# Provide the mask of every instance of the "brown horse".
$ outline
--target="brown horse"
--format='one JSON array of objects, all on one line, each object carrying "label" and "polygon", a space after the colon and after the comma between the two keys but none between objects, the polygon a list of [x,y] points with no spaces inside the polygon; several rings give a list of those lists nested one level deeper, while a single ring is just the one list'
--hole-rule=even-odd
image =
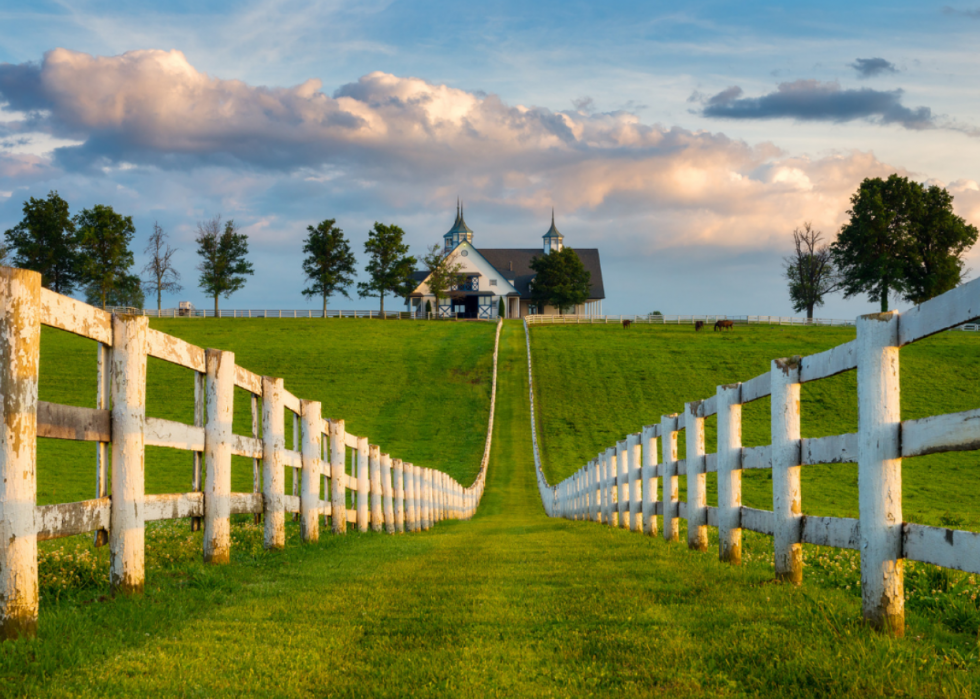
[{"label": "brown horse", "polygon": [[625,329],[629,329],[631,326],[632,320],[624,319],[622,321],[622,327]]},{"label": "brown horse", "polygon": [[705,321],[695,321],[695,332],[699,331],[703,329],[705,325]]},{"label": "brown horse", "polygon": [[734,325],[734,322],[730,320],[717,320],[714,326],[714,330],[716,331],[725,329],[732,330]]}]

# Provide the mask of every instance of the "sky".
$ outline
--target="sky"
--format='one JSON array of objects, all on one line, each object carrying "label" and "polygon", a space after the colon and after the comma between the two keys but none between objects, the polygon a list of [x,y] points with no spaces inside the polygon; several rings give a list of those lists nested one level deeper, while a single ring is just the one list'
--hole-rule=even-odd
[{"label": "sky", "polygon": [[[221,301],[223,308],[317,308],[318,301],[303,297],[302,248],[307,226],[332,217],[350,239],[362,270],[366,235],[375,221],[400,225],[418,258],[451,227],[460,196],[477,247],[539,247],[553,210],[567,246],[600,249],[608,313],[793,315],[781,263],[792,247],[792,230],[810,221],[830,243],[847,217],[850,197],[864,178],[899,174],[950,189],[957,214],[980,226],[980,71],[976,71],[980,5],[916,3],[800,3],[514,2],[507,0],[482,3],[278,0],[269,2],[99,2],[6,0],[0,8],[0,232],[20,221],[24,200],[57,190],[74,212],[101,203],[135,219],[137,269],[155,221],[170,235],[185,289],[163,300],[210,306],[197,284],[194,237],[198,223],[217,215],[234,220],[248,236],[255,273],[242,290]],[[832,295],[815,315],[846,319],[878,309],[865,298]],[[332,298],[330,308],[377,308],[378,299],[361,299]],[[980,270],[980,249],[968,255],[967,268]]]}]

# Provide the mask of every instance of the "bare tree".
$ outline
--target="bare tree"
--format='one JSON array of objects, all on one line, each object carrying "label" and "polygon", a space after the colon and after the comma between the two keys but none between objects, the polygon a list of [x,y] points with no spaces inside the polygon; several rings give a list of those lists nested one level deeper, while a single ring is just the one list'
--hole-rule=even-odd
[{"label": "bare tree", "polygon": [[442,255],[442,245],[435,244],[428,249],[423,261],[429,271],[429,275],[426,281],[430,292],[436,297],[436,317],[439,317],[440,301],[449,297],[449,291],[461,281],[463,266],[456,253],[451,253],[447,256]]},{"label": "bare tree", "polygon": [[838,276],[833,265],[830,247],[822,242],[822,233],[812,228],[811,222],[805,222],[802,229],[796,228],[793,232],[795,252],[785,258],[785,275],[789,283],[790,298],[795,312],[806,311],[808,319],[813,319],[813,307],[823,305],[825,295],[837,291],[840,285]]},{"label": "bare tree", "polygon": [[150,256],[150,260],[142,270],[143,274],[149,275],[149,279],[144,281],[143,285],[147,292],[156,293],[157,298],[158,312],[162,307],[162,292],[173,293],[179,292],[183,287],[179,284],[180,275],[172,265],[172,258],[178,249],[171,248],[167,242],[168,236],[159,224],[155,222],[154,229],[144,252]]}]

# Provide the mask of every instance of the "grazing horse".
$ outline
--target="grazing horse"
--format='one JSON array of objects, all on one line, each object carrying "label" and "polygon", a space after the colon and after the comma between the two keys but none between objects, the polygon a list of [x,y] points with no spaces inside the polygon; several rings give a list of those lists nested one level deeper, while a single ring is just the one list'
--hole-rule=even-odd
[{"label": "grazing horse", "polygon": [[705,325],[705,321],[695,321],[695,332],[699,331],[703,329]]},{"label": "grazing horse", "polygon": [[730,320],[717,320],[714,326],[714,330],[716,331],[725,329],[732,330],[734,325],[734,322]]},{"label": "grazing horse", "polygon": [[632,320],[627,319],[623,319],[622,322],[622,327],[625,329],[629,329],[631,326]]}]

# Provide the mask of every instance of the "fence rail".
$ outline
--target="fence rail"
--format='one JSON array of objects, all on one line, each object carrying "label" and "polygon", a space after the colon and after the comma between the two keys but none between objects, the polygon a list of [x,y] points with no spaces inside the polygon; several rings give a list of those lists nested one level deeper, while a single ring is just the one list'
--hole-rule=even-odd
[{"label": "fence rail", "polygon": [[[142,309],[130,307],[107,308],[107,312],[119,315],[135,315],[166,319],[173,318],[282,318],[310,319],[319,318],[402,320],[457,320],[457,313],[415,313],[406,311],[350,310],[328,310],[325,314],[322,310],[304,309],[219,309],[217,315],[213,309]],[[471,320],[495,321],[498,319],[495,308],[491,317]]]},{"label": "fence rail", "polygon": [[[900,420],[899,381],[900,348],[930,335],[962,325],[980,316],[980,279],[906,311],[867,315],[856,318],[857,339],[815,355],[772,360],[770,371],[745,382],[718,386],[715,395],[685,404],[682,413],[662,416],[660,422],[626,436],[558,484],[549,484],[542,469],[536,433],[529,322],[525,322],[530,388],[533,449],[541,498],[548,515],[603,523],[678,541],[680,518],[686,519],[689,548],[706,552],[709,526],[718,528],[720,560],[740,564],[742,529],[773,536],[775,577],[799,584],[803,577],[802,543],[860,551],[863,616],[877,628],[898,636],[904,633],[904,590],[902,561],[907,559],[980,574],[980,534],[908,523],[902,521],[901,460],[938,452],[980,449],[980,409],[904,421]],[[859,413],[859,432],[813,439],[800,438],[800,385],[856,369]],[[799,470],[811,464],[857,463],[860,519],[803,516]],[[741,406],[767,396],[771,399],[771,445],[748,448],[741,444]],[[772,471],[773,511],[764,511],[742,506],[741,473],[749,468]],[[717,444],[715,453],[706,453],[704,419],[717,415]],[[717,507],[707,506],[706,473],[717,473]],[[678,475],[687,476],[687,502],[678,500]],[[678,460],[677,440],[683,430],[687,458]]]},{"label": "fence rail", "polygon": [[[576,324],[618,324],[625,320],[638,324],[671,325],[693,324],[698,321],[709,323],[713,323],[719,320],[731,320],[737,325],[783,325],[843,327],[856,325],[854,320],[772,316],[732,315],[555,315],[529,315],[525,318],[528,325],[555,324],[559,325]],[[966,323],[948,329],[980,332],[980,324]]]},{"label": "fence rail", "polygon": [[[227,563],[231,557],[230,514],[253,514],[264,518],[264,546],[271,549],[284,547],[286,513],[298,514],[303,541],[318,540],[321,516],[335,534],[345,533],[350,522],[360,531],[417,532],[445,519],[469,518],[476,511],[484,489],[492,437],[497,379],[497,355],[502,324],[498,323],[495,339],[489,425],[478,475],[467,488],[442,472],[394,459],[364,437],[347,433],[343,419],[323,419],[320,402],[300,399],[285,389],[282,379],[258,375],[236,364],[234,352],[200,348],[149,327],[146,316],[112,314],[42,288],[39,273],[0,267],[0,388],[3,416],[0,432],[0,638],[35,635],[38,611],[37,541],[95,531],[95,544],[110,546],[110,582],[115,592],[140,593],[144,585],[144,526],[147,521],[190,517],[192,530],[204,529],[203,558],[209,563]],[[38,364],[42,324],[98,341],[97,408],[91,409],[38,401]],[[87,441],[96,443],[96,498],[80,502],[36,506],[36,443],[38,437]],[[154,357],[194,371],[195,416],[193,425],[145,416],[147,357]],[[161,446],[188,451],[191,492],[154,495],[144,493],[144,447]],[[253,459],[253,491],[247,494],[231,492],[231,455]],[[251,393],[251,435],[232,433],[235,387]],[[291,449],[284,440],[287,414],[294,424]],[[285,469],[293,469],[292,494],[285,493]]]}]

